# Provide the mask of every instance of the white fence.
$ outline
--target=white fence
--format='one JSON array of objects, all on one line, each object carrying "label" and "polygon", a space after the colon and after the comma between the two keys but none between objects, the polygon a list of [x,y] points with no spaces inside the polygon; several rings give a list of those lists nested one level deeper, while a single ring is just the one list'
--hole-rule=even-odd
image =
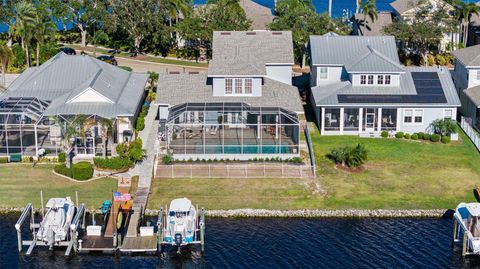
[{"label": "white fence", "polygon": [[273,164],[266,163],[262,164],[231,164],[184,164],[158,165],[155,175],[156,178],[310,178],[314,177],[312,166],[308,165],[284,164]]},{"label": "white fence", "polygon": [[478,150],[480,151],[480,136],[478,132],[472,127],[470,118],[466,118],[462,116],[461,119],[461,127],[467,135],[471,140]]}]

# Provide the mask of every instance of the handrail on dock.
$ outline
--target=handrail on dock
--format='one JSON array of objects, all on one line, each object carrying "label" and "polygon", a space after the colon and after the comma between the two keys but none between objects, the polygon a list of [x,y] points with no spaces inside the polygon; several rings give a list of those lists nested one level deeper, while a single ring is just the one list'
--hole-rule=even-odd
[{"label": "handrail on dock", "polygon": [[15,225],[16,230],[19,231],[20,231],[21,227],[25,221],[29,213],[32,209],[32,204],[30,203],[29,202],[23,210],[22,213],[17,222]]}]

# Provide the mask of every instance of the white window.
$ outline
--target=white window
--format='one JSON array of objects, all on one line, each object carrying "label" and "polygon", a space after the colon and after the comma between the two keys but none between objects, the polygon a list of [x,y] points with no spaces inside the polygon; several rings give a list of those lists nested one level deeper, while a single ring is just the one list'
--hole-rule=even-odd
[{"label": "white window", "polygon": [[245,79],[245,94],[252,94],[252,79]]},{"label": "white window", "polygon": [[366,85],[366,75],[361,75],[360,78],[360,84],[364,85],[365,83]]},{"label": "white window", "polygon": [[445,109],[444,112],[444,119],[452,119],[453,117],[453,110],[451,109]]},{"label": "white window", "polygon": [[422,123],[423,121],[423,110],[415,110],[414,113],[415,117],[414,118],[414,122],[417,123]]},{"label": "white window", "polygon": [[328,79],[328,67],[320,67],[320,79],[324,80]]},{"label": "white window", "polygon": [[385,85],[390,85],[391,83],[391,75],[385,75]]},{"label": "white window", "polygon": [[236,80],[235,78],[235,94],[242,94],[243,92],[243,80],[241,78],[237,78]]},{"label": "white window", "polygon": [[233,93],[232,88],[232,79],[228,78],[226,79],[225,80],[225,94],[231,94]]},{"label": "white window", "polygon": [[477,70],[476,73],[476,80],[480,80],[480,70]]},{"label": "white window", "polygon": [[384,76],[382,75],[378,75],[377,80],[377,84],[379,85],[383,85],[384,80]]},{"label": "white window", "polygon": [[373,85],[374,83],[374,76],[373,75],[369,75],[368,78],[368,83],[369,85]]},{"label": "white window", "polygon": [[413,110],[411,109],[405,109],[404,112],[404,123],[412,123]]}]

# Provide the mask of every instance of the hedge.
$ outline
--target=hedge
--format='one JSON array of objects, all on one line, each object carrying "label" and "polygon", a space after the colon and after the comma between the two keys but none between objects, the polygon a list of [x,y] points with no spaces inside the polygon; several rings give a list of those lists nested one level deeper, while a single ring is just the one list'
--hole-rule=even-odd
[{"label": "hedge", "polygon": [[441,142],[445,144],[447,144],[451,142],[451,138],[448,136],[444,136],[441,138]]},{"label": "hedge", "polygon": [[144,130],[145,126],[145,121],[144,117],[138,117],[137,119],[136,128],[139,132],[140,131]]},{"label": "hedge", "polygon": [[411,135],[408,133],[407,132],[404,136],[405,139],[410,139]]},{"label": "hedge", "polygon": [[386,138],[388,137],[388,132],[386,131],[382,131],[381,133],[381,137]]},{"label": "hedge", "polygon": [[414,133],[411,137],[412,140],[418,140],[418,138],[419,138],[417,133]]},{"label": "hedge", "polygon": [[69,168],[66,167],[66,164],[60,164],[55,166],[54,169],[55,172],[78,180],[86,180],[92,178],[93,174],[93,169],[92,165],[88,162],[80,162],[75,164],[71,164],[71,167]]},{"label": "hedge", "polygon": [[399,139],[404,137],[404,133],[402,132],[397,132],[395,135],[395,137]]},{"label": "hedge", "polygon": [[442,137],[438,134],[433,134],[430,136],[430,140],[433,142],[439,142],[441,138]]},{"label": "hedge", "polygon": [[425,140],[430,140],[431,135],[430,134],[424,133],[422,137],[424,141]]},{"label": "hedge", "polygon": [[58,161],[62,163],[65,162],[66,162],[66,154],[63,152],[62,152],[58,154]]},{"label": "hedge", "polygon": [[133,166],[133,163],[127,158],[123,158],[119,156],[110,158],[105,158],[95,157],[94,160],[94,165],[99,168],[102,169],[120,170],[129,168]]},{"label": "hedge", "polygon": [[4,156],[6,157],[0,157],[0,163],[8,163],[8,157]]}]

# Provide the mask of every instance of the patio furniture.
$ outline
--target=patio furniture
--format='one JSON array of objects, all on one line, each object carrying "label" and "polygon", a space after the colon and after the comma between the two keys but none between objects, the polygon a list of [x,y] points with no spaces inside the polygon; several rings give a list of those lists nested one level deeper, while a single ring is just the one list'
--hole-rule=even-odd
[{"label": "patio furniture", "polygon": [[12,153],[14,154],[10,154],[10,158],[9,161],[12,162],[21,162],[22,158],[22,155],[19,153]]}]

